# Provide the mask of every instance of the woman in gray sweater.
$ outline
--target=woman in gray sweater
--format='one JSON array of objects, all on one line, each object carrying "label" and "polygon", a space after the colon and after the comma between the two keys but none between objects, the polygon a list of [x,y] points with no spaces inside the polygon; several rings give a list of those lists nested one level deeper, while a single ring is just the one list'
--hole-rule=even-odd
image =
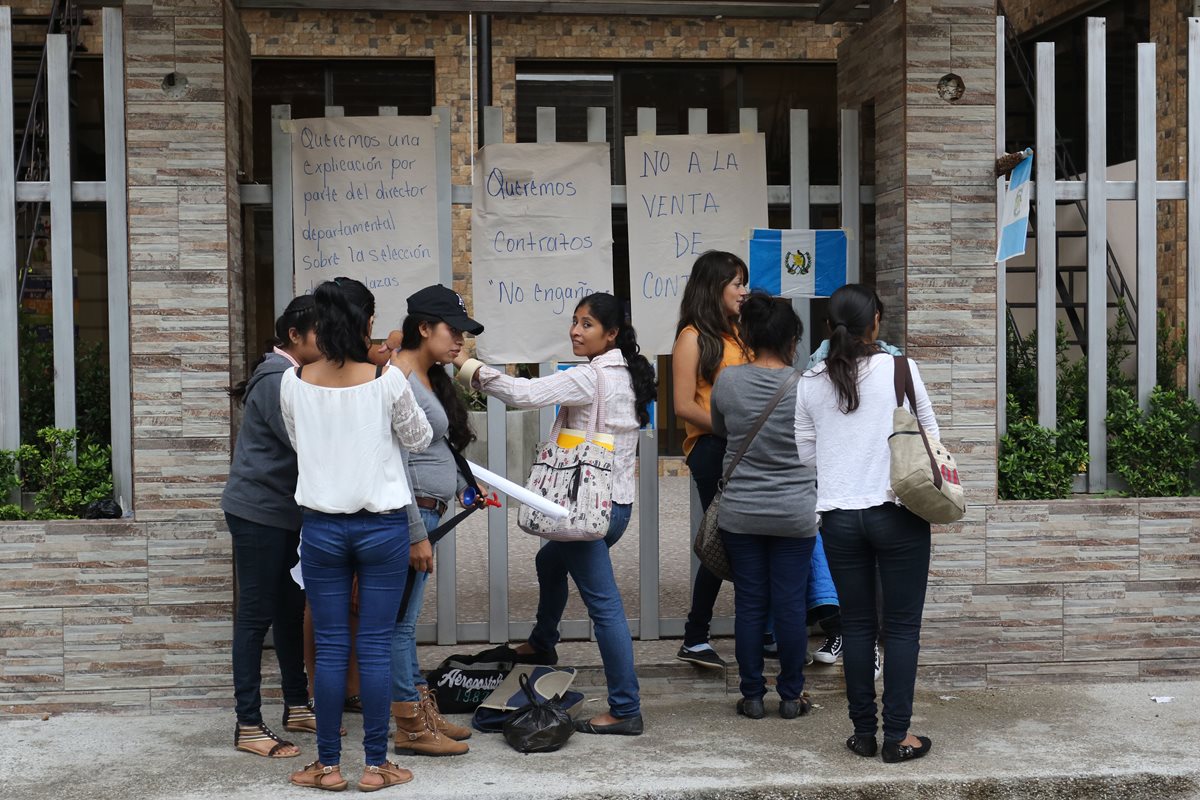
[{"label": "woman in gray sweater", "polygon": [[756,421],[783,388],[782,395],[746,449],[723,491],[718,521],[733,573],[735,590],[735,651],[739,667],[742,698],[737,704],[737,713],[757,720],[764,716],[763,640],[769,612],[773,613],[780,663],[777,688],[781,698],[779,715],[787,720],[806,714],[812,706],[803,688],[806,647],[806,589],[817,530],[815,470],[799,461],[794,436],[796,373],[792,364],[802,325],[789,300],[755,292],[742,305],[740,330],[747,346],[755,355],[749,364],[727,367],[719,376],[712,393],[713,432],[728,439],[724,470],[751,436]]},{"label": "woman in gray sweater", "polygon": [[297,461],[285,429],[280,407],[280,386],[283,372],[319,358],[315,337],[314,300],[310,295],[294,298],[276,322],[274,347],[257,362],[250,378],[231,388],[229,393],[245,410],[221,503],[232,539],[238,594],[232,646],[232,660],[237,720],[234,740],[236,749],[273,759],[299,756],[299,748],[279,737],[264,723],[261,710],[261,665],[265,634],[272,626],[285,704],[283,727],[288,731],[313,730],[316,721],[309,700],[303,657],[302,628],[305,597],[288,572],[297,561],[302,512],[296,503]]}]

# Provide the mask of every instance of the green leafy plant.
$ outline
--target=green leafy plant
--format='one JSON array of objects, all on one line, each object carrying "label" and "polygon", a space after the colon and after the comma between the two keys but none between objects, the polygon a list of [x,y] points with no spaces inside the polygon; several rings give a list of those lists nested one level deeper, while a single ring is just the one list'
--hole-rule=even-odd
[{"label": "green leafy plant", "polygon": [[1178,389],[1184,388],[1178,379],[1181,372],[1180,368],[1186,361],[1186,326],[1182,322],[1177,328],[1171,326],[1165,311],[1160,310],[1157,315],[1156,381],[1157,385],[1167,388]]},{"label": "green leafy plant", "polygon": [[1061,423],[1058,432],[1039,425],[1031,415],[1022,413],[1017,398],[1010,393],[1007,404],[1008,416],[1008,431],[1001,439],[998,465],[999,477],[999,494],[1002,499],[1055,499],[1067,497],[1072,491],[1074,476],[1087,467],[1088,455],[1082,420],[1071,420]]},{"label": "green leafy plant", "polygon": [[460,397],[464,403],[468,411],[486,411],[487,407],[487,397],[480,391],[466,388],[459,381],[453,381],[454,385]]},{"label": "green leafy plant", "polygon": [[1130,495],[1142,497],[1163,497],[1184,496],[1194,493],[1196,486],[1194,472],[1200,459],[1200,407],[1179,389],[1156,386],[1151,395],[1149,413],[1143,413],[1132,391],[1127,388],[1110,391],[1110,408],[1107,420],[1109,435],[1108,455],[1110,468],[1126,482]]},{"label": "green leafy plant", "polygon": [[58,519],[78,517],[90,503],[112,497],[111,453],[108,445],[86,444],[80,445],[77,431],[46,427],[37,431],[37,445],[23,445],[16,451],[0,451],[0,488],[9,493],[17,488],[34,492],[35,511],[26,515],[19,506],[8,504],[0,506],[0,519]]}]

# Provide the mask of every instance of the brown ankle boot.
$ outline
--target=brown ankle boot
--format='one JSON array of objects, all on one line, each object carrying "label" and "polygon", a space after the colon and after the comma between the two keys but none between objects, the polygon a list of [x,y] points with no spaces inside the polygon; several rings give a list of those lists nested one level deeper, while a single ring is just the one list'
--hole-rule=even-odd
[{"label": "brown ankle boot", "polygon": [[395,735],[395,754],[402,755],[450,756],[465,754],[469,749],[468,745],[449,739],[438,732],[426,713],[422,703],[418,702],[392,702],[391,709],[397,728]]},{"label": "brown ankle boot", "polygon": [[435,728],[439,733],[453,740],[462,741],[471,737],[472,732],[469,728],[455,724],[443,717],[438,707],[435,692],[429,688],[428,684],[418,684],[416,688],[420,697],[420,703],[426,706],[427,713]]}]

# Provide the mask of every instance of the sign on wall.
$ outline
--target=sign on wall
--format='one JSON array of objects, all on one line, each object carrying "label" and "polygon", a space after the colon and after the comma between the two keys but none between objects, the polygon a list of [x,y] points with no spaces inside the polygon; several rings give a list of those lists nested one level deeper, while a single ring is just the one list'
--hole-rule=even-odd
[{"label": "sign on wall", "polygon": [[487,329],[476,341],[480,359],[494,363],[536,362],[572,359],[568,334],[573,310],[581,297],[597,292],[612,292],[612,234],[609,148],[606,143],[489,144],[477,152],[473,187],[472,240],[473,316]]},{"label": "sign on wall", "polygon": [[696,258],[707,250],[726,250],[747,261],[751,229],[767,226],[767,191],[764,136],[760,133],[625,137],[625,149],[632,313],[642,351],[651,355],[671,352],[683,290]]},{"label": "sign on wall", "polygon": [[406,297],[422,287],[438,282],[438,219],[434,137],[435,117],[380,117],[307,118],[292,121],[293,232],[296,293],[308,293],[320,283],[342,275],[361,280],[376,297],[376,334],[398,327],[406,312]]}]

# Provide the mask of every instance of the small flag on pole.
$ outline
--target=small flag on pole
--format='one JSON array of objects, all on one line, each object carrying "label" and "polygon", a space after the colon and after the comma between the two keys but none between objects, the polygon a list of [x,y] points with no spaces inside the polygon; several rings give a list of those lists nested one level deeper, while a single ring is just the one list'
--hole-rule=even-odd
[{"label": "small flag on pole", "polygon": [[846,283],[847,236],[844,230],[754,229],[750,243],[750,288],[762,290],[774,295],[789,297],[827,297]]},{"label": "small flag on pole", "polygon": [[1002,262],[1012,257],[1025,253],[1028,230],[1029,207],[1032,188],[1030,177],[1033,160],[1033,151],[1027,148],[1024,152],[1026,157],[1013,168],[1004,196],[1001,212],[1001,225],[998,241],[996,261]]}]

